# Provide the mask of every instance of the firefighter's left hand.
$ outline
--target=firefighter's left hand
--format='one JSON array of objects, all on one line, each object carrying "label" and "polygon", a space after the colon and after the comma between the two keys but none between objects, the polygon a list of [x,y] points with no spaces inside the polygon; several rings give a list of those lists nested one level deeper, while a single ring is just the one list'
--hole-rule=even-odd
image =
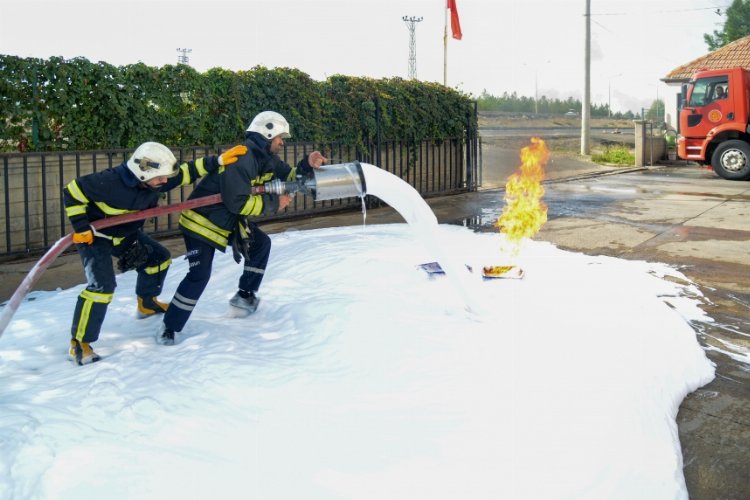
[{"label": "firefighter's left hand", "polygon": [[229,165],[236,162],[238,158],[237,157],[243,155],[247,153],[247,147],[243,145],[237,145],[226,151],[219,156],[219,165],[224,166]]},{"label": "firefighter's left hand", "polygon": [[313,169],[318,169],[329,160],[318,151],[312,151],[308,156],[308,162]]},{"label": "firefighter's left hand", "polygon": [[74,232],[72,236],[72,241],[77,244],[86,244],[91,245],[94,241],[94,232],[90,229],[85,231],[79,232]]}]

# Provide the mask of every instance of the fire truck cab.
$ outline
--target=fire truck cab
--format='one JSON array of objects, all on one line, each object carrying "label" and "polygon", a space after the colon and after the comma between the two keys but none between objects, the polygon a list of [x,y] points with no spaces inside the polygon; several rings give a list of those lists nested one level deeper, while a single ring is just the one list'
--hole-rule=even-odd
[{"label": "fire truck cab", "polygon": [[723,178],[733,180],[750,180],[750,124],[749,120],[750,72],[742,67],[729,69],[698,71],[683,91],[683,101],[679,116],[679,136],[677,142],[678,156],[683,159],[711,165],[715,172]]}]

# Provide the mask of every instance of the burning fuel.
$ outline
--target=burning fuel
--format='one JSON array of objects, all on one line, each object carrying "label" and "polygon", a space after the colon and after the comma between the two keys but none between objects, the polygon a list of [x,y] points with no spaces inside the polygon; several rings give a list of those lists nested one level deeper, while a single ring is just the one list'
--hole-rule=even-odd
[{"label": "burning fuel", "polygon": [[530,238],[538,232],[547,220],[547,206],[541,201],[545,191],[541,184],[544,178],[544,166],[549,158],[549,151],[543,140],[537,137],[532,137],[530,145],[521,149],[520,156],[522,164],[517,172],[511,175],[508,179],[504,196],[505,206],[503,211],[495,225],[506,236],[509,241],[518,245],[523,238]]}]

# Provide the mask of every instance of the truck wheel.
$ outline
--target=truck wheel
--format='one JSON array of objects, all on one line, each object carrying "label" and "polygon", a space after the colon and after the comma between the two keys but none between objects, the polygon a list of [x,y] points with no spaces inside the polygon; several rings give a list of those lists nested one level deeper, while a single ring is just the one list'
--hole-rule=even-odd
[{"label": "truck wheel", "polygon": [[714,152],[711,159],[711,164],[716,173],[724,179],[733,180],[743,180],[750,179],[750,144],[739,140],[729,140],[719,145]]}]

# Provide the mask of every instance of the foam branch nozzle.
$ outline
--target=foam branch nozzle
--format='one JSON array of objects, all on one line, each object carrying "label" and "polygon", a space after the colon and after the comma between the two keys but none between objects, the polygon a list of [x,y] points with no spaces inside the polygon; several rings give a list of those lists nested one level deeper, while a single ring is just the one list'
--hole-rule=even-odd
[{"label": "foam branch nozzle", "polygon": [[254,186],[252,190],[253,194],[260,194],[264,193],[280,195],[300,192],[313,197],[314,201],[320,201],[353,197],[363,197],[366,193],[364,173],[361,164],[357,161],[324,166],[319,169],[314,169],[311,175],[304,177],[300,177],[295,181],[282,181],[278,179],[274,179],[262,185]]}]

